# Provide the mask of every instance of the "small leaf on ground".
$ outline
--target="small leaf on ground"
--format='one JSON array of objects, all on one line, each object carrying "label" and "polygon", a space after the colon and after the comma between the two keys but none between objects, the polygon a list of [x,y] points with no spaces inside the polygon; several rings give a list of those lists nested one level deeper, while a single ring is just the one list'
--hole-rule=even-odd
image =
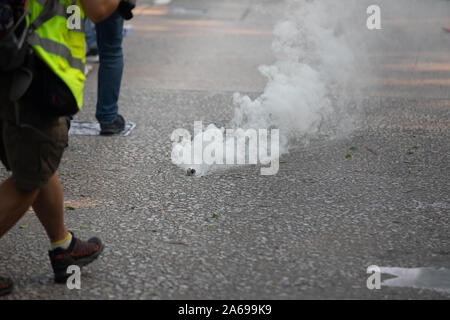
[{"label": "small leaf on ground", "polygon": [[357,149],[357,147],[353,146],[351,147],[350,148],[351,151],[356,151]]},{"label": "small leaf on ground", "polygon": [[75,210],[75,208],[71,206],[67,206],[65,207],[67,210],[71,210],[71,211]]},{"label": "small leaf on ground", "polygon": [[206,224],[206,227],[212,227],[216,226],[216,224]]},{"label": "small leaf on ground", "polygon": [[350,154],[348,154],[344,157],[347,159],[353,158],[352,157],[352,155]]},{"label": "small leaf on ground", "polygon": [[213,214],[212,217],[213,218],[217,218],[220,217],[216,214]]},{"label": "small leaf on ground", "polygon": [[80,228],[86,230],[90,230],[91,228],[90,227],[85,225],[81,225]]},{"label": "small leaf on ground", "polygon": [[21,224],[20,229],[28,229],[29,227],[29,225],[27,224],[23,225],[22,226]]}]

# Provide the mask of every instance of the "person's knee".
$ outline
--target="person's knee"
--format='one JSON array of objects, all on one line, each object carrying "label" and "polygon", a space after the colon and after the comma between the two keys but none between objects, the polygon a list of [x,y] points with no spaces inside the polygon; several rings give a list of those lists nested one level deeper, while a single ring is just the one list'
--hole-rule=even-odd
[{"label": "person's knee", "polygon": [[111,60],[118,61],[123,64],[123,50],[121,45],[104,45],[98,47],[99,56],[101,60]]}]

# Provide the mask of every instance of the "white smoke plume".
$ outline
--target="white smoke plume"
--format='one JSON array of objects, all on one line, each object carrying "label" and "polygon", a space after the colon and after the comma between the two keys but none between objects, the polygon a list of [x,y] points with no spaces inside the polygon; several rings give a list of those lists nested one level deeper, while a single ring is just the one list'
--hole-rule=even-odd
[{"label": "white smoke plume", "polygon": [[302,137],[306,138],[317,133],[331,123],[326,123],[332,117],[342,119],[341,111],[342,104],[350,102],[348,89],[356,72],[355,58],[344,32],[343,21],[351,19],[338,15],[333,15],[334,8],[342,6],[333,1],[291,1],[288,12],[287,19],[277,24],[274,31],[275,39],[272,47],[277,60],[276,64],[269,66],[260,66],[259,71],[269,79],[263,94],[253,101],[247,96],[235,94],[234,99],[236,109],[233,124],[238,127],[252,127],[263,128],[272,127],[281,128],[283,141],[284,153],[291,138]]},{"label": "white smoke plume", "polygon": [[[310,1],[306,0],[288,0],[286,17],[274,27],[274,38],[272,48],[277,61],[272,65],[259,67],[259,71],[268,79],[264,92],[254,100],[238,93],[234,94],[235,114],[229,127],[248,129],[266,129],[275,128],[280,130],[280,148],[281,154],[288,152],[293,143],[307,143],[311,137],[319,135],[334,138],[352,131],[357,123],[358,94],[363,82],[364,62],[355,56],[355,47],[361,45],[359,29],[365,28],[365,9],[361,11],[354,0],[337,1],[333,0]],[[194,168],[198,176],[226,167],[222,165],[195,165],[183,164],[183,169]],[[238,153],[243,151],[235,149],[234,142],[224,141],[225,149],[232,148]],[[356,9],[360,10],[359,15],[362,19],[355,22]],[[180,142],[180,148],[191,141]],[[215,125],[210,125],[208,129],[215,129]],[[204,149],[195,151],[202,152]]]}]

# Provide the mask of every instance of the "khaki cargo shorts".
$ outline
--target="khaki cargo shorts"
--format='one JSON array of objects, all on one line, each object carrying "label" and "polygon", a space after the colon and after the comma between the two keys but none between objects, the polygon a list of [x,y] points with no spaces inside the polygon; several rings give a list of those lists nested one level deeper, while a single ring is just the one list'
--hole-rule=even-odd
[{"label": "khaki cargo shorts", "polygon": [[68,144],[68,125],[65,117],[56,117],[43,114],[37,111],[37,108],[33,108],[33,97],[28,93],[23,97],[19,103],[19,115],[21,127],[16,124],[15,108],[13,103],[8,99],[11,77],[4,74],[0,74],[0,157],[2,162],[8,171],[12,171],[12,177],[17,187],[22,190],[29,191],[39,189],[45,186],[58,168],[64,151]]}]

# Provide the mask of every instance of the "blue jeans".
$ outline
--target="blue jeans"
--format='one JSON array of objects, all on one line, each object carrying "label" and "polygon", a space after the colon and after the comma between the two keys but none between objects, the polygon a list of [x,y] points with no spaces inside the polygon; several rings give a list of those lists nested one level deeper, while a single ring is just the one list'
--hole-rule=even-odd
[{"label": "blue jeans", "polygon": [[96,49],[97,47],[97,41],[95,27],[94,29],[93,24],[87,17],[85,20],[85,32],[86,42],[88,49]]},{"label": "blue jeans", "polygon": [[118,103],[120,92],[123,68],[124,67],[122,47],[123,33],[123,19],[116,11],[110,17],[96,25],[97,41],[100,61],[98,75],[98,93],[96,111],[96,117],[100,124],[108,124],[114,121],[118,113]]}]

